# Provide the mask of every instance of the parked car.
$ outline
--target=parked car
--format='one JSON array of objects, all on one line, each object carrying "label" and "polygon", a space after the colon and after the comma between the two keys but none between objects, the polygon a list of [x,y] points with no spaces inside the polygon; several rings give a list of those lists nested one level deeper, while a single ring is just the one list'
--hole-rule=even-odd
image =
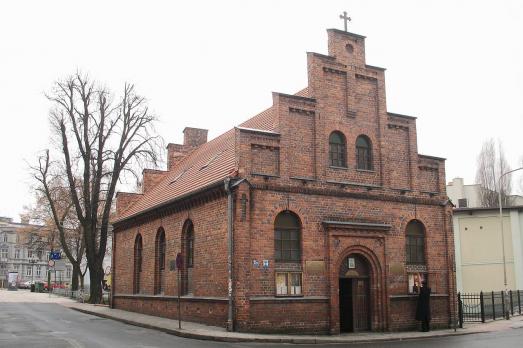
[{"label": "parked car", "polygon": [[22,282],[18,284],[18,288],[21,289],[30,289],[32,284],[34,284],[34,281],[25,281],[27,282]]},{"label": "parked car", "polygon": [[[52,283],[51,286],[54,289],[60,288],[61,289],[65,289],[67,287],[66,285],[62,283],[63,284],[57,283]],[[44,286],[44,290],[48,290],[49,287],[47,282],[43,282]]]}]

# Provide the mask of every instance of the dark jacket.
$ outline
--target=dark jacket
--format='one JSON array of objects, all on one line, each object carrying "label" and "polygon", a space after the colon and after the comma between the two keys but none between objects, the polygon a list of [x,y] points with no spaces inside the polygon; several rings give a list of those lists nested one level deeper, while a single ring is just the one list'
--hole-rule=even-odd
[{"label": "dark jacket", "polygon": [[416,320],[425,321],[430,321],[431,319],[430,300],[431,288],[424,286],[422,287],[421,287],[418,299],[417,305],[416,316]]}]

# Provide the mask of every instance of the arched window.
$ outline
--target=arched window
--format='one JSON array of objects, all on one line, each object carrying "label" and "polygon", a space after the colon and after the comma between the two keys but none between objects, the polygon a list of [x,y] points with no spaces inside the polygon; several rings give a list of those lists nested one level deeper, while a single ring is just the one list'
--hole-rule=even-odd
[{"label": "arched window", "polygon": [[332,132],[329,138],[329,160],[330,166],[341,167],[347,167],[346,154],[346,143],[345,136],[340,132],[336,131]]},{"label": "arched window", "polygon": [[187,231],[186,236],[186,263],[188,268],[192,268],[194,265],[194,229],[192,224],[191,223],[191,228]]},{"label": "arched window", "polygon": [[406,260],[407,264],[425,264],[425,229],[423,225],[419,220],[413,220],[408,223],[406,230]]},{"label": "arched window", "polygon": [[194,263],[194,226],[191,220],[187,220],[184,225],[182,236],[182,250],[184,258],[184,268],[182,271],[182,295],[186,295],[193,292],[192,279]]},{"label": "arched window", "polygon": [[284,262],[299,262],[301,259],[301,226],[298,217],[293,213],[289,211],[284,211],[277,215],[274,228],[275,230],[275,235],[274,239],[275,243],[275,261]]},{"label": "arched window", "polygon": [[360,135],[356,141],[356,153],[357,169],[368,170],[372,170],[372,153],[370,140],[365,135]]},{"label": "arched window", "polygon": [[143,259],[142,255],[143,247],[142,238],[140,234],[138,234],[135,239],[134,252],[134,274],[133,289],[133,293],[140,293],[140,287],[142,267],[142,259]]},{"label": "arched window", "polygon": [[164,290],[164,276],[166,253],[166,246],[165,233],[163,229],[164,228],[160,228],[157,233],[155,247],[155,281],[154,294],[161,294]]}]

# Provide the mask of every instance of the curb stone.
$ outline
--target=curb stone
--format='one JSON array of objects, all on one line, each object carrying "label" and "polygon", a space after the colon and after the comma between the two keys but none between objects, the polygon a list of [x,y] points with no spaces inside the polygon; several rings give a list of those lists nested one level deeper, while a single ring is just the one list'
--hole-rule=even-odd
[{"label": "curb stone", "polygon": [[67,308],[86,314],[92,315],[125,323],[131,325],[159,331],[169,334],[185,338],[201,340],[236,343],[243,342],[268,343],[312,344],[354,344],[378,342],[389,342],[398,341],[417,340],[455,336],[460,336],[481,333],[486,333],[490,331],[481,330],[459,331],[439,334],[428,336],[402,337],[383,337],[355,339],[347,339],[339,338],[335,339],[332,335],[324,338],[319,337],[314,339],[308,338],[304,338],[254,337],[235,337],[215,335],[204,334],[186,331],[182,329],[171,329],[125,319],[110,315],[72,306],[67,306]]}]

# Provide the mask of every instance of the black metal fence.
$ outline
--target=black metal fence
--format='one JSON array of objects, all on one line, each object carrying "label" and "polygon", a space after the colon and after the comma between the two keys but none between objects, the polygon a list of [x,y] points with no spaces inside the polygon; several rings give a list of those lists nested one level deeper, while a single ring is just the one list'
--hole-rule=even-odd
[{"label": "black metal fence", "polygon": [[462,327],[464,322],[483,322],[490,320],[504,319],[507,314],[510,316],[522,314],[523,300],[523,291],[519,290],[511,290],[506,293],[503,291],[496,292],[464,293],[458,293],[458,310],[459,326]]}]

